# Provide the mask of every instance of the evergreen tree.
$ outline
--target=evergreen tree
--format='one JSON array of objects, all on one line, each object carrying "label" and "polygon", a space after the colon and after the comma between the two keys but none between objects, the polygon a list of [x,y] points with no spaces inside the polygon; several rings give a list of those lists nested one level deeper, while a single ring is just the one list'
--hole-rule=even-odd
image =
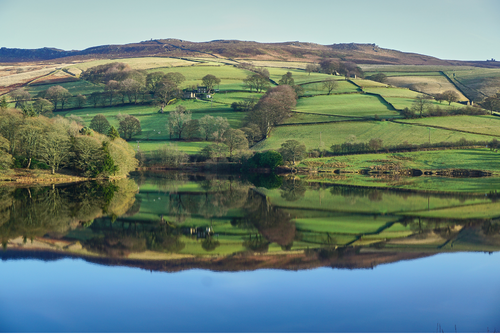
[{"label": "evergreen tree", "polygon": [[4,95],[0,101],[0,110],[6,110],[8,106],[8,104],[5,96]]},{"label": "evergreen tree", "polygon": [[108,132],[108,137],[112,140],[117,139],[115,138],[120,138],[120,135],[117,129],[113,126],[111,126]]}]

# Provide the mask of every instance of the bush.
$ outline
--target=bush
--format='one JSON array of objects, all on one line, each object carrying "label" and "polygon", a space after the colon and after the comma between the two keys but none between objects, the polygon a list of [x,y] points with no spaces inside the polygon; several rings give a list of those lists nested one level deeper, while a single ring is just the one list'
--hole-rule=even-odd
[{"label": "bush", "polygon": [[275,151],[270,150],[262,153],[258,152],[250,159],[248,163],[250,168],[267,168],[274,169],[279,166],[283,165],[283,159],[280,153]]}]

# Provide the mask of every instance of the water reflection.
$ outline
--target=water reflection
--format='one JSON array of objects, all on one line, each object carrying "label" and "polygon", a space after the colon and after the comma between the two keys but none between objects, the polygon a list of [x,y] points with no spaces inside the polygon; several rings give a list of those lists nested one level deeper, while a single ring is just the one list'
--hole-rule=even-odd
[{"label": "water reflection", "polygon": [[208,268],[214,270],[250,270],[258,268],[304,269],[324,266],[350,268],[367,268],[379,264],[426,256],[441,252],[464,251],[497,251],[500,247],[500,207],[496,194],[469,194],[425,193],[344,186],[305,182],[296,177],[254,176],[244,179],[237,176],[166,174],[139,175],[135,178],[105,183],[91,182],[68,186],[0,189],[0,235],[5,252],[0,253],[1,258],[20,257],[21,252],[30,250],[29,256],[43,258],[50,252],[80,257],[92,262],[128,265],[157,270],[181,270],[191,268]]}]

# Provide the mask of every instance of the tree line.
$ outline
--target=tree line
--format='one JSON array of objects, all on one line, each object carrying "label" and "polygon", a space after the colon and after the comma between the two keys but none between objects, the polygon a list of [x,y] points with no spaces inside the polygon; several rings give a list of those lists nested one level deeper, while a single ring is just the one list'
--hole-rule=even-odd
[{"label": "tree line", "polygon": [[137,162],[134,156],[134,152],[126,142],[120,138],[114,128],[110,128],[108,134],[103,134],[93,131],[74,120],[61,117],[48,118],[42,115],[33,116],[16,109],[5,109],[0,111],[0,149],[1,153],[0,164],[0,169],[19,168],[29,168],[50,169],[52,174],[61,169],[68,169],[84,176],[98,178],[125,175],[136,168]]},{"label": "tree line", "polygon": [[[93,108],[111,106],[117,103],[125,104],[152,103],[159,106],[161,110],[174,99],[182,98],[181,84],[187,79],[179,72],[164,72],[158,71],[149,73],[145,71],[132,69],[127,63],[110,63],[89,68],[81,73],[80,79],[89,81],[102,89],[87,95],[79,94],[74,96],[65,88],[60,85],[54,85],[40,92],[35,96],[35,100],[25,88],[18,89],[8,94],[15,103],[15,108],[38,114],[46,114],[50,112],[70,108],[82,108],[90,103]],[[215,87],[221,80],[214,75],[208,74],[201,79],[201,84],[207,87],[208,93],[213,92]],[[0,103],[7,103],[4,98]],[[195,86],[188,88],[195,90]]]}]

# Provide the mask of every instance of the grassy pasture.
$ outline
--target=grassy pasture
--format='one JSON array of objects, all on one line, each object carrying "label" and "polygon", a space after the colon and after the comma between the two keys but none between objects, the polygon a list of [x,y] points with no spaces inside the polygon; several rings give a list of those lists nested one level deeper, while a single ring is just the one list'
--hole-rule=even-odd
[{"label": "grassy pasture", "polygon": [[332,76],[327,74],[319,73],[310,73],[310,75],[304,70],[293,69],[279,68],[267,68],[270,74],[270,79],[271,79],[278,83],[278,82],[287,72],[291,72],[294,80],[295,84],[301,84],[319,81],[322,81],[330,79],[339,80],[343,80],[343,77],[337,76]]},{"label": "grassy pasture", "polygon": [[224,58],[220,58],[208,57],[207,58],[201,57],[183,57],[183,59],[186,59],[190,61],[196,62],[201,65],[206,64],[212,64],[210,65],[216,64],[220,64],[220,63],[224,64],[233,65],[238,64],[238,62],[228,59]]},{"label": "grassy pasture", "polygon": [[283,124],[289,124],[308,123],[327,122],[338,121],[355,120],[356,118],[343,117],[323,115],[312,114],[308,114],[296,112],[289,118],[284,121]]},{"label": "grassy pasture", "polygon": [[[322,83],[316,82],[317,83],[312,83],[300,85],[304,88],[304,95],[313,95],[328,94],[327,90],[324,88]],[[332,91],[332,94],[339,93],[345,93],[358,92],[361,90],[351,83],[347,81],[341,80],[337,81],[338,85],[337,88]]]},{"label": "grassy pasture", "polygon": [[78,80],[78,81],[62,83],[51,84],[31,85],[26,87],[28,91],[32,96],[36,96],[40,92],[46,90],[52,86],[59,85],[67,89],[71,94],[75,96],[79,94],[86,95],[90,94],[96,91],[104,91],[104,85],[100,84],[95,85],[90,82],[82,80]]},{"label": "grassy pasture", "polygon": [[[392,104],[397,110],[402,110],[405,108],[409,108],[410,110],[415,101],[414,98],[394,97],[388,96],[384,96],[384,99],[388,102]],[[444,102],[440,103],[434,100],[429,100],[430,104],[434,107],[439,107],[443,109],[457,108],[461,108],[465,106],[464,105],[457,103],[453,103],[449,106],[447,102]]]},{"label": "grassy pasture", "polygon": [[226,104],[230,104],[234,102],[242,102],[252,100],[254,100],[256,103],[264,93],[260,93],[252,92],[254,93],[246,92],[226,92],[222,91],[221,93],[217,93],[213,95],[213,101]]},{"label": "grassy pasture", "polygon": [[385,71],[381,72],[375,71],[377,72],[365,72],[365,76],[368,76],[373,75],[377,73],[382,73],[386,75],[387,77],[406,76],[441,76],[440,72],[436,71],[434,72],[428,71],[430,72],[399,72],[395,71],[391,72],[392,71]]},{"label": "grassy pasture", "polygon": [[436,217],[441,217],[461,219],[486,218],[495,218],[500,216],[500,202],[489,203],[472,205],[465,205],[460,207],[448,208],[410,212],[407,214],[431,218]]},{"label": "grassy pasture", "polygon": [[322,179],[314,178],[314,182],[332,183],[344,185],[358,186],[378,188],[385,188],[421,191],[433,193],[433,192],[452,193],[466,193],[484,196],[487,192],[500,190],[500,177],[470,178],[450,178],[433,176],[429,177],[387,177],[367,176],[356,174],[350,174],[340,177],[333,174],[327,175],[325,173]]},{"label": "grassy pasture", "polygon": [[359,215],[344,215],[346,216],[313,218],[300,218],[294,220],[296,225],[297,229],[303,231],[336,233],[359,235],[357,234],[374,233],[383,228],[387,223],[395,220],[395,217],[387,216],[377,217],[375,220],[373,216]]},{"label": "grassy pasture", "polygon": [[[56,113],[63,116],[72,115],[80,116],[88,127],[93,117],[98,114],[104,114],[110,123],[118,129],[119,121],[116,116],[119,114],[124,115],[133,115],[140,120],[142,129],[142,134],[134,136],[130,144],[137,149],[137,140],[141,140],[140,149],[146,152],[156,149],[160,146],[170,142],[170,137],[167,129],[168,117],[168,112],[176,107],[171,105],[166,107],[164,115],[157,113],[158,107],[150,106],[125,106],[102,108],[89,108],[59,112]],[[210,103],[193,100],[186,100],[175,105],[184,105],[187,109],[192,111],[192,119],[199,119],[206,115],[225,117],[232,128],[239,128],[243,119],[247,114],[243,112],[233,112],[227,105],[221,109],[220,105],[214,103],[214,107],[210,109]],[[196,153],[211,142],[194,142],[174,141],[179,149],[187,153]]]},{"label": "grassy pasture", "polygon": [[[179,67],[174,69],[168,68],[163,68],[151,69],[147,72],[154,72],[158,71],[167,73],[170,72],[179,72],[185,76],[187,82],[192,81],[197,81],[201,86],[201,80],[205,75],[210,74],[214,75],[222,80],[221,84],[225,80],[241,80],[245,79],[248,75],[254,73],[252,72],[227,65],[219,65],[213,66],[199,66]],[[186,82],[183,84],[187,84]]]},{"label": "grassy pasture", "polygon": [[388,77],[386,80],[387,83],[394,86],[403,87],[410,87],[421,92],[432,95],[444,92],[445,91],[451,90],[458,94],[459,98],[459,101],[467,101],[468,99],[451,83],[445,77],[440,75],[441,76],[406,76]]},{"label": "grassy pasture", "polygon": [[95,60],[86,62],[79,63],[65,67],[72,72],[72,68],[76,68],[82,71],[95,66],[102,65],[115,62],[119,62],[129,64],[132,68],[140,70],[145,70],[153,68],[166,67],[191,66],[199,63],[191,61],[176,58],[160,57],[142,57],[138,58],[128,58],[106,59]]},{"label": "grassy pasture", "polygon": [[[378,94],[384,97],[384,99],[393,105],[396,109],[401,110],[405,108],[411,108],[413,104],[416,97],[421,94],[412,90],[404,88],[380,87],[373,87],[369,88],[364,88],[364,91],[371,93]],[[444,102],[440,103],[432,99],[428,101],[435,107],[438,106],[443,109],[452,108],[460,108],[464,105],[457,103],[453,103],[450,105]]]},{"label": "grassy pasture", "polygon": [[491,96],[497,93],[500,89],[500,69],[496,68],[495,69],[477,68],[471,68],[466,70],[458,71],[450,70],[445,73],[453,80],[474,100],[480,100],[487,96]]},{"label": "grassy pasture", "polygon": [[378,87],[387,87],[387,84],[383,83],[376,82],[376,81],[361,79],[351,79],[351,81],[360,86],[363,88]]},{"label": "grassy pasture", "polygon": [[420,93],[407,89],[400,88],[382,87],[371,87],[369,88],[365,88],[364,91],[371,93],[378,94],[384,97],[395,97],[414,98],[421,94]]},{"label": "grassy pasture", "polygon": [[480,116],[475,116],[459,115],[461,116],[443,117],[433,117],[417,119],[412,119],[404,120],[404,122],[426,125],[427,126],[435,126],[442,127],[459,131],[467,131],[489,135],[500,136],[500,118],[488,115]]},{"label": "grassy pasture", "polygon": [[451,71],[456,71],[473,70],[477,67],[467,66],[456,66],[448,65],[450,66],[440,65],[392,65],[370,64],[360,64],[359,66],[366,72],[383,72],[381,73],[390,72],[428,72]]},{"label": "grassy pasture", "polygon": [[311,63],[303,62],[296,62],[274,61],[263,61],[251,60],[250,63],[257,67],[271,67],[276,68],[297,69],[305,69],[308,64],[310,64]]},{"label": "grassy pasture", "polygon": [[500,158],[500,154],[484,148],[478,149],[446,150],[393,153],[365,154],[319,158],[310,158],[303,161],[320,161],[326,163],[340,162],[350,166],[345,170],[356,170],[369,168],[370,166],[388,164],[396,164],[404,169],[408,169],[412,168],[424,170],[455,169],[479,169],[493,172],[500,173],[500,165],[496,162]]},{"label": "grassy pasture", "polygon": [[344,95],[325,95],[303,98],[299,99],[297,103],[296,110],[298,112],[303,112],[330,115],[336,115],[362,117],[377,115],[381,117],[390,117],[398,114],[390,108],[390,107],[377,97],[363,94],[348,94]]},{"label": "grassy pasture", "polygon": [[54,71],[57,67],[46,67],[46,68],[17,73],[3,76],[0,77],[0,86],[8,86],[16,84],[23,84],[41,76],[44,76]]},{"label": "grassy pasture", "polygon": [[[281,144],[287,140],[295,139],[305,144],[308,149],[317,148],[319,145],[319,134],[322,134],[323,149],[329,148],[333,144],[341,144],[354,134],[357,142],[367,142],[373,138],[379,138],[383,140],[383,145],[396,145],[406,141],[416,144],[427,143],[429,139],[429,131],[426,127],[403,124],[398,124],[390,122],[380,122],[369,121],[365,122],[343,122],[339,123],[278,127],[273,130],[270,137],[252,147],[257,150],[276,149],[280,148]],[[431,129],[431,142],[453,141],[457,141],[463,138],[470,140],[481,140],[490,141],[492,137],[483,135],[479,135],[440,129]]]},{"label": "grassy pasture", "polygon": [[[431,194],[422,194],[407,192],[398,192],[394,191],[388,192],[377,192],[376,189],[369,195],[362,193],[347,193],[343,194],[335,192],[335,187],[330,188],[326,187],[318,191],[306,191],[303,197],[293,202],[285,200],[281,195],[281,190],[276,189],[263,191],[269,198],[272,204],[292,210],[293,214],[297,215],[297,211],[320,210],[316,217],[299,218],[306,221],[310,218],[320,220],[333,220],[344,221],[353,223],[361,217],[366,221],[383,222],[379,225],[384,225],[388,222],[397,221],[402,213],[409,212],[455,207],[471,204],[479,204],[490,203],[491,201],[487,199],[450,197],[442,197]],[[356,215],[342,217],[343,213],[353,213]],[[337,216],[324,217],[324,212]],[[358,175],[359,179],[364,176]]]}]

